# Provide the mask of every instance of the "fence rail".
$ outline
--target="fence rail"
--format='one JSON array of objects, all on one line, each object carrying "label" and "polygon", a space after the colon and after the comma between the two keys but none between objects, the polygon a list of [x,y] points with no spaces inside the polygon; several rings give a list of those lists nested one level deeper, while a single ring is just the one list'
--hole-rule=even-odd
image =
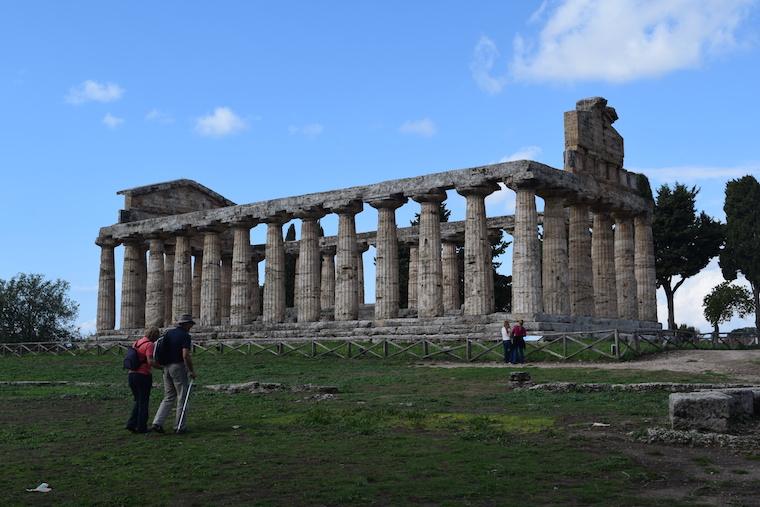
[{"label": "fence rail", "polygon": [[[404,357],[419,360],[445,359],[470,362],[502,359],[501,340],[470,339],[446,340],[424,337],[413,339],[396,339],[384,337],[376,339],[349,339],[273,340],[251,339],[217,340],[193,340],[194,353],[239,354],[246,355],[299,356],[309,358],[336,357],[346,359],[372,358],[387,359]],[[756,335],[732,335],[728,333],[716,333],[697,334],[679,331],[653,331],[626,333],[614,329],[604,331],[545,333],[540,339],[526,341],[525,359],[531,361],[605,360],[619,361],[635,358],[646,354],[681,349],[735,349],[760,348],[760,341]],[[96,340],[68,342],[0,343],[0,356],[49,355],[92,355],[123,354],[132,341]]]}]

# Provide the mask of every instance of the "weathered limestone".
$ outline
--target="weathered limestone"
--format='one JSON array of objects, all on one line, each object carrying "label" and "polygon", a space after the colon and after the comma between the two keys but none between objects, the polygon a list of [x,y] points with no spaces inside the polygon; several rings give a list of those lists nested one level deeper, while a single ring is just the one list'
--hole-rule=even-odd
[{"label": "weathered limestone", "polygon": [[230,325],[244,325],[250,323],[252,319],[250,290],[251,286],[249,279],[251,265],[250,224],[238,224],[233,229],[233,251],[231,271],[231,282],[229,312],[229,319]]},{"label": "weathered limestone", "polygon": [[320,279],[321,259],[319,245],[319,227],[318,220],[324,213],[302,215],[300,249],[297,264],[296,295],[297,318],[299,322],[314,322],[320,320],[321,308],[321,294]]},{"label": "weathered limestone", "polygon": [[363,209],[363,204],[359,201],[353,201],[336,209],[339,218],[338,229],[338,240],[336,256],[335,312],[335,321],[357,320],[358,316],[358,289],[357,266],[357,243],[356,238],[355,215]]},{"label": "weathered limestone", "polygon": [[164,244],[162,239],[158,238],[151,238],[149,241],[150,246],[149,253],[149,262],[147,272],[145,317],[146,321],[146,327],[162,327],[164,323]]},{"label": "weathered limestone", "polygon": [[357,243],[357,284],[358,304],[361,305],[365,304],[365,296],[364,273],[364,259],[363,254],[369,249],[369,245],[366,243]]},{"label": "weathered limestone", "polygon": [[417,310],[418,290],[418,277],[419,255],[417,243],[409,246],[409,254],[408,275],[407,308],[411,310]]},{"label": "weathered limestone", "polygon": [[263,321],[269,323],[284,322],[286,305],[285,282],[285,255],[282,232],[283,218],[277,217],[267,222],[265,277],[263,308]]},{"label": "weathered limestone", "polygon": [[200,312],[200,324],[203,326],[216,326],[221,324],[221,246],[219,233],[215,231],[206,231],[204,235],[203,258],[203,263],[201,285]]},{"label": "weathered limestone", "polygon": [[464,254],[464,315],[484,315],[494,312],[492,261],[491,249],[486,222],[485,197],[499,189],[499,185],[495,184],[457,188],[457,192],[466,197],[466,208]]},{"label": "weathered limestone", "polygon": [[562,197],[556,196],[546,196],[544,201],[543,240],[542,281],[544,310],[547,314],[556,315],[570,315],[570,301],[568,297],[569,284],[568,237],[564,201]]},{"label": "weathered limestone", "polygon": [[612,228],[613,222],[609,212],[599,211],[594,213],[593,220],[592,249],[593,280],[595,316],[605,318],[617,318],[618,313],[615,262],[614,237]]},{"label": "weathered limestone", "polygon": [[139,322],[139,314],[141,310],[144,312],[144,308],[140,294],[140,278],[141,274],[140,263],[140,259],[143,247],[141,241],[131,239],[124,241],[124,253],[122,283],[121,305],[120,310],[120,329],[135,329],[143,326]]},{"label": "weathered limestone", "polygon": [[376,244],[376,270],[375,319],[379,320],[399,317],[399,272],[397,230],[395,214],[397,209],[405,203],[407,199],[390,198],[371,202],[370,205],[378,210],[378,220]]},{"label": "weathered limestone", "polygon": [[221,317],[222,323],[229,323],[230,315],[231,292],[232,276],[232,255],[223,254],[221,257],[221,270],[220,297]]},{"label": "weathered limestone", "polygon": [[672,429],[679,430],[692,430],[718,432],[726,432],[729,428],[732,416],[732,406],[735,402],[732,397],[727,394],[716,391],[703,391],[688,393],[674,393],[669,396],[669,413]]},{"label": "weathered limestone", "polygon": [[535,189],[527,187],[517,187],[516,192],[516,199],[514,240],[512,285],[513,289],[512,309],[514,314],[522,315],[539,313],[543,311],[543,302],[539,243],[536,205],[535,198]]},{"label": "weathered limestone", "polygon": [[589,229],[589,206],[582,204],[575,204],[570,206],[569,245],[569,278],[570,312],[572,316],[590,316],[594,315],[593,278],[591,251],[591,235]]},{"label": "weathered limestone", "polygon": [[459,265],[457,253],[457,245],[452,241],[443,240],[442,243],[442,276],[443,304],[445,312],[457,310],[461,307],[459,288]]},{"label": "weathered limestone", "polygon": [[620,318],[633,320],[638,318],[638,310],[634,260],[634,234],[633,219],[627,215],[615,214],[615,223],[614,246],[618,312]]},{"label": "weathered limestone", "polygon": [[647,213],[638,215],[634,218],[635,238],[635,251],[634,256],[638,311],[638,319],[646,321],[657,322],[656,287],[656,276],[651,214]]},{"label": "weathered limestone", "polygon": [[195,253],[192,274],[192,315],[198,318],[200,317],[201,293],[203,262],[203,256],[202,251]]},{"label": "weathered limestone", "polygon": [[140,252],[138,258],[138,268],[139,272],[138,277],[138,300],[137,317],[136,328],[145,328],[146,289],[147,291],[147,264],[146,255],[148,250],[145,245],[141,243],[140,248]]},{"label": "weathered limestone", "polygon": [[163,326],[168,327],[172,325],[173,298],[173,285],[175,258],[175,247],[172,245],[165,245],[164,270],[164,280],[163,303],[164,309]]},{"label": "weathered limestone", "polygon": [[332,309],[335,305],[335,287],[336,277],[335,260],[336,246],[330,246],[324,248],[322,252],[321,275],[321,284],[320,307],[327,309]]},{"label": "weathered limestone", "polygon": [[421,205],[419,231],[417,285],[417,313],[420,318],[443,316],[442,283],[441,241],[440,228],[440,205],[446,198],[446,193],[442,191],[432,191],[425,194],[416,195],[412,198]]},{"label": "weathered limestone", "polygon": [[115,329],[115,269],[114,250],[116,243],[111,239],[99,239],[96,243],[101,249],[98,289],[97,311],[96,326],[97,331],[107,331]]},{"label": "weathered limestone", "polygon": [[193,294],[192,273],[192,259],[190,245],[190,237],[185,235],[176,236],[175,243],[173,288],[172,309],[172,322],[176,322],[182,315],[192,313]]},{"label": "weathered limestone", "polygon": [[259,282],[259,262],[263,259],[263,255],[260,255],[254,251],[252,247],[249,248],[250,258],[248,267],[249,273],[249,288],[251,320],[255,320],[261,313],[262,308],[261,293]]}]

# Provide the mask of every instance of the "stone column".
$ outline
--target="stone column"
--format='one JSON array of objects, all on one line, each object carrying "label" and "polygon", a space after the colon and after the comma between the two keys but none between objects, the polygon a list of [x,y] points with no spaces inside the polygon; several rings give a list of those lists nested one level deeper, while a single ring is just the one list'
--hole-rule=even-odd
[{"label": "stone column", "polygon": [[136,327],[141,329],[145,327],[145,313],[147,294],[147,262],[146,258],[147,250],[145,244],[141,242],[140,251],[138,258],[138,271],[139,269],[138,282],[139,286],[138,293],[139,303],[138,303]]},{"label": "stone column", "polygon": [[319,228],[318,219],[324,216],[324,212],[311,211],[301,213],[297,215],[302,220],[301,227],[301,235],[299,243],[299,254],[297,260],[296,296],[297,318],[298,322],[312,322],[319,321],[321,313],[320,279],[321,259],[319,244]]},{"label": "stone column", "polygon": [[218,231],[209,230],[204,233],[203,262],[201,285],[200,312],[200,324],[203,326],[217,326],[221,324],[221,246],[220,235]]},{"label": "stone column", "polygon": [[488,235],[485,206],[485,197],[499,189],[496,183],[481,185],[456,189],[458,193],[466,198],[466,209],[464,255],[464,315],[484,315],[494,312],[492,264],[491,249]]},{"label": "stone column", "polygon": [[656,277],[651,215],[648,213],[643,215],[638,215],[634,218],[635,230],[635,273],[638,309],[638,319],[646,321],[657,322],[656,287]]},{"label": "stone column", "polygon": [[164,311],[163,326],[168,327],[172,325],[173,307],[173,285],[175,258],[175,245],[165,245],[164,272]]},{"label": "stone column", "polygon": [[336,261],[335,310],[335,321],[342,321],[354,320],[358,319],[358,289],[357,266],[357,243],[355,223],[355,215],[363,209],[363,203],[359,201],[352,201],[346,205],[334,210],[339,215]]},{"label": "stone column", "polygon": [[418,290],[418,274],[419,254],[417,245],[416,243],[409,246],[408,286],[407,308],[411,310],[417,310]]},{"label": "stone column", "polygon": [[120,316],[120,329],[135,329],[140,327],[138,314],[145,311],[140,294],[140,279],[141,275],[140,258],[143,250],[142,241],[134,239],[124,240],[124,252]]},{"label": "stone column", "polygon": [[114,249],[116,242],[110,238],[98,238],[96,243],[101,249],[98,291],[96,327],[97,332],[115,330],[115,270]]},{"label": "stone column", "polygon": [[335,304],[335,285],[336,279],[335,260],[336,246],[327,246],[322,249],[321,278],[321,289],[320,304],[321,308],[334,308]]},{"label": "stone column", "polygon": [[221,324],[229,324],[230,314],[231,291],[232,281],[232,255],[226,254],[226,253],[221,256],[221,272],[220,297],[221,319]]},{"label": "stone column", "polygon": [[282,232],[282,227],[285,219],[281,217],[272,217],[264,221],[267,223],[264,294],[263,311],[263,321],[269,323],[276,323],[283,322],[285,318],[286,303],[285,284],[285,253]]},{"label": "stone column", "polygon": [[369,245],[366,243],[357,244],[357,284],[358,304],[361,305],[365,304],[365,295],[363,254],[369,249]]},{"label": "stone column", "polygon": [[149,239],[149,260],[147,272],[146,295],[145,315],[146,323],[146,327],[163,327],[164,318],[164,244],[162,239],[153,237]]},{"label": "stone column", "polygon": [[413,199],[421,205],[418,244],[417,301],[418,317],[425,318],[443,316],[442,283],[441,240],[440,225],[440,205],[446,197],[445,191],[434,190],[428,193],[413,196]]},{"label": "stone column", "polygon": [[193,306],[192,261],[190,242],[190,237],[185,235],[178,235],[176,238],[174,260],[173,294],[172,303],[172,321],[176,323],[183,314],[192,314],[198,319],[198,314],[193,314]]},{"label": "stone column", "polygon": [[192,310],[191,312],[194,317],[199,318],[200,316],[200,309],[203,263],[203,256],[202,252],[195,252],[192,274]]},{"label": "stone column", "polygon": [[250,292],[250,260],[251,256],[250,235],[250,224],[244,223],[238,223],[233,226],[233,253],[231,263],[231,281],[229,315],[229,324],[233,326],[243,325],[251,323]]},{"label": "stone column", "polygon": [[406,202],[406,198],[388,197],[390,198],[373,201],[369,204],[378,211],[378,222],[376,238],[376,251],[375,320],[389,319],[398,317],[399,311],[399,271],[397,227],[395,215],[396,210]]},{"label": "stone column", "polygon": [[609,212],[600,211],[593,214],[592,251],[593,281],[595,311],[596,317],[611,318],[618,318],[615,262],[614,239],[612,226],[613,222]]},{"label": "stone column", "polygon": [[442,240],[442,283],[444,311],[454,311],[459,310],[461,306],[459,290],[459,267],[456,242],[447,240]]},{"label": "stone column", "polygon": [[634,226],[632,217],[624,214],[614,214],[615,222],[614,245],[618,314],[621,319],[638,320],[637,293],[634,260]]},{"label": "stone column", "polygon": [[541,281],[541,264],[538,236],[538,230],[535,189],[523,187],[516,190],[515,225],[513,237],[514,241],[512,279],[512,310],[513,314],[529,315],[543,312],[543,299]]},{"label": "stone column", "polygon": [[250,251],[249,272],[249,279],[250,287],[249,291],[250,297],[250,304],[251,320],[255,320],[261,313],[261,295],[259,279],[259,269],[258,265],[263,259],[263,255],[255,251],[251,245]]},{"label": "stone column", "polygon": [[593,274],[591,256],[591,237],[589,229],[589,206],[584,204],[575,204],[570,206],[569,247],[569,280],[570,312],[572,316],[593,316],[594,312],[593,285]]},{"label": "stone column", "polygon": [[542,277],[544,312],[551,315],[570,315],[570,302],[568,296],[569,279],[567,222],[563,198],[558,196],[546,196],[544,201],[543,242],[543,264]]}]

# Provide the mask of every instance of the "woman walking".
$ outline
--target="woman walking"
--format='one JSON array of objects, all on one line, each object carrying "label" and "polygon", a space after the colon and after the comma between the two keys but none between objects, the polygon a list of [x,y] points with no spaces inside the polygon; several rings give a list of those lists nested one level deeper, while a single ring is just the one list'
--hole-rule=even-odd
[{"label": "woman walking", "polygon": [[501,334],[503,346],[504,354],[504,363],[512,363],[511,351],[512,347],[511,338],[511,333],[510,322],[507,320],[505,320],[501,329]]},{"label": "woman walking", "polygon": [[134,402],[131,415],[126,425],[126,429],[134,433],[148,433],[147,424],[150,392],[152,387],[152,375],[151,370],[152,366],[158,366],[154,361],[153,355],[154,349],[154,342],[159,338],[159,331],[157,327],[152,327],[147,330],[145,335],[134,343],[133,347],[137,352],[139,363],[138,369],[129,370],[128,383],[133,395]]}]

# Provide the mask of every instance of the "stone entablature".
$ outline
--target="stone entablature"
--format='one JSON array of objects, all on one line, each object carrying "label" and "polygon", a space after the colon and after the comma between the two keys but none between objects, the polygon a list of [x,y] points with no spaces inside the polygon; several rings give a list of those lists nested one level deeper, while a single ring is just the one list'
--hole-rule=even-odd
[{"label": "stone entablature", "polygon": [[186,179],[181,179],[117,191],[117,195],[124,195],[125,201],[124,209],[119,211],[119,223],[138,221],[161,216],[174,215],[209,209],[234,206],[235,203],[206,187],[192,180]]}]

